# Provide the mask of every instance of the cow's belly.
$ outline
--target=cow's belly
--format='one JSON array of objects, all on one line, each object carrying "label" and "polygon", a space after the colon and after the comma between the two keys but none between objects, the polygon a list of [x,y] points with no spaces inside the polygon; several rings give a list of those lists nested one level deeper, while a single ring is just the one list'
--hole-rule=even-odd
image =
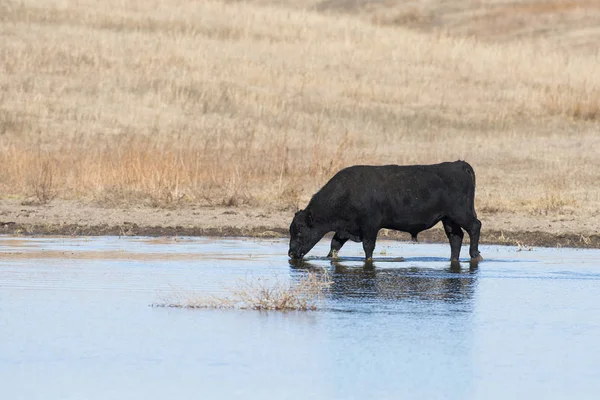
[{"label": "cow's belly", "polygon": [[384,222],[382,228],[391,229],[405,232],[416,233],[429,229],[435,225],[441,220],[442,214],[436,213],[429,215],[425,216],[421,216],[418,218],[412,218],[408,217],[400,218],[397,217]]},{"label": "cow's belly", "polygon": [[[439,222],[442,218],[446,209],[447,200],[445,201],[441,192],[433,193],[430,190],[428,198],[417,198],[409,194],[405,195],[391,195],[379,206],[382,214],[382,227],[408,232],[419,232],[430,228]],[[409,196],[411,201],[405,201]]]},{"label": "cow's belly", "polygon": [[342,232],[338,232],[338,236],[343,239],[348,239],[355,242],[361,242],[360,232],[356,232],[340,231]]}]

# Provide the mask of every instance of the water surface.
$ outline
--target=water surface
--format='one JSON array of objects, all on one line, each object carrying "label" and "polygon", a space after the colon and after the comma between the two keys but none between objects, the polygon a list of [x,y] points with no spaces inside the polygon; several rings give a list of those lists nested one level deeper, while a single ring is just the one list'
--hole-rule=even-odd
[{"label": "water surface", "polygon": [[[7,399],[147,399],[178,398],[227,399],[389,399],[408,398],[429,399],[562,398],[596,399],[600,390],[600,250],[540,249],[519,252],[515,247],[481,246],[485,261],[474,267],[466,261],[451,267],[448,245],[378,242],[374,268],[363,268],[361,247],[352,243],[344,247],[341,260],[333,263],[319,256],[327,254],[328,244],[324,241],[313,250],[306,264],[295,268],[288,263],[286,240],[180,238],[176,240],[140,238],[53,238],[29,239],[0,236],[0,396]],[[329,271],[334,282],[319,311],[286,313],[226,310],[193,310],[148,307],[171,293],[223,294],[240,280],[267,279],[293,283],[312,269]]]}]

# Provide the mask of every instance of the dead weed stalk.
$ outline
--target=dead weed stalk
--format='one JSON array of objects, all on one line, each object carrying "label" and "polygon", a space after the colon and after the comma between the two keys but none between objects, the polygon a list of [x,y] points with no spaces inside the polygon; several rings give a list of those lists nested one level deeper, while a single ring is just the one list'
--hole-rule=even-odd
[{"label": "dead weed stalk", "polygon": [[228,295],[222,296],[214,296],[180,295],[172,296],[161,303],[153,304],[154,307],[187,308],[192,309],[231,309],[269,311],[308,311],[317,310],[319,301],[323,299],[325,292],[333,283],[330,276],[327,272],[314,272],[310,271],[296,282],[284,283],[267,278],[260,278],[256,280],[241,280],[236,287],[232,289]]},{"label": "dead weed stalk", "polygon": [[30,202],[31,204],[42,205],[47,204],[55,198],[57,194],[54,186],[53,177],[53,166],[50,160],[44,160],[32,173],[32,175],[29,180],[29,184],[31,192],[36,199]]}]

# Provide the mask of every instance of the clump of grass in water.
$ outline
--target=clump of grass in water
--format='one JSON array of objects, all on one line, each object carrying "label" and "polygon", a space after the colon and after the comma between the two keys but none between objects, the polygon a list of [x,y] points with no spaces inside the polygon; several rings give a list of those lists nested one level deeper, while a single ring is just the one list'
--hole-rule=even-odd
[{"label": "clump of grass in water", "polygon": [[223,297],[219,296],[200,297],[196,296],[180,296],[172,297],[163,303],[152,305],[156,307],[188,308],[193,309],[201,308],[206,309],[234,309],[272,311],[309,311],[318,309],[318,301],[324,297],[325,290],[333,284],[328,272],[311,272],[294,283],[269,282],[269,279],[258,279],[254,281],[242,280],[236,288],[232,289],[229,295]]}]

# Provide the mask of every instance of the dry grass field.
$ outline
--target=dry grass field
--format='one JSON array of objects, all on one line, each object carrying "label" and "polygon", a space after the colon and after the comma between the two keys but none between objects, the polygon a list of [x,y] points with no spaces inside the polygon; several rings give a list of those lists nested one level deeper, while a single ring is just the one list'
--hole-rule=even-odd
[{"label": "dry grass field", "polygon": [[0,15],[0,198],[42,205],[55,199],[76,200],[105,207],[143,206],[184,209],[191,205],[247,206],[286,210],[304,206],[311,195],[341,167],[361,163],[431,163],[462,158],[470,162],[477,173],[477,207],[482,214],[506,213],[543,218],[554,215],[572,215],[600,222],[600,52],[600,6],[592,1],[388,1],[194,1],[172,0],[127,1],[1,0]]},{"label": "dry grass field", "polygon": [[479,39],[491,42],[505,42],[523,40],[530,41],[540,39],[551,42],[552,46],[568,51],[595,52],[600,38],[600,2],[593,0],[303,0],[252,0],[253,3],[283,6],[317,11],[330,14],[351,14],[371,23],[382,25],[400,26],[427,32],[442,32],[457,36],[475,36]]}]

